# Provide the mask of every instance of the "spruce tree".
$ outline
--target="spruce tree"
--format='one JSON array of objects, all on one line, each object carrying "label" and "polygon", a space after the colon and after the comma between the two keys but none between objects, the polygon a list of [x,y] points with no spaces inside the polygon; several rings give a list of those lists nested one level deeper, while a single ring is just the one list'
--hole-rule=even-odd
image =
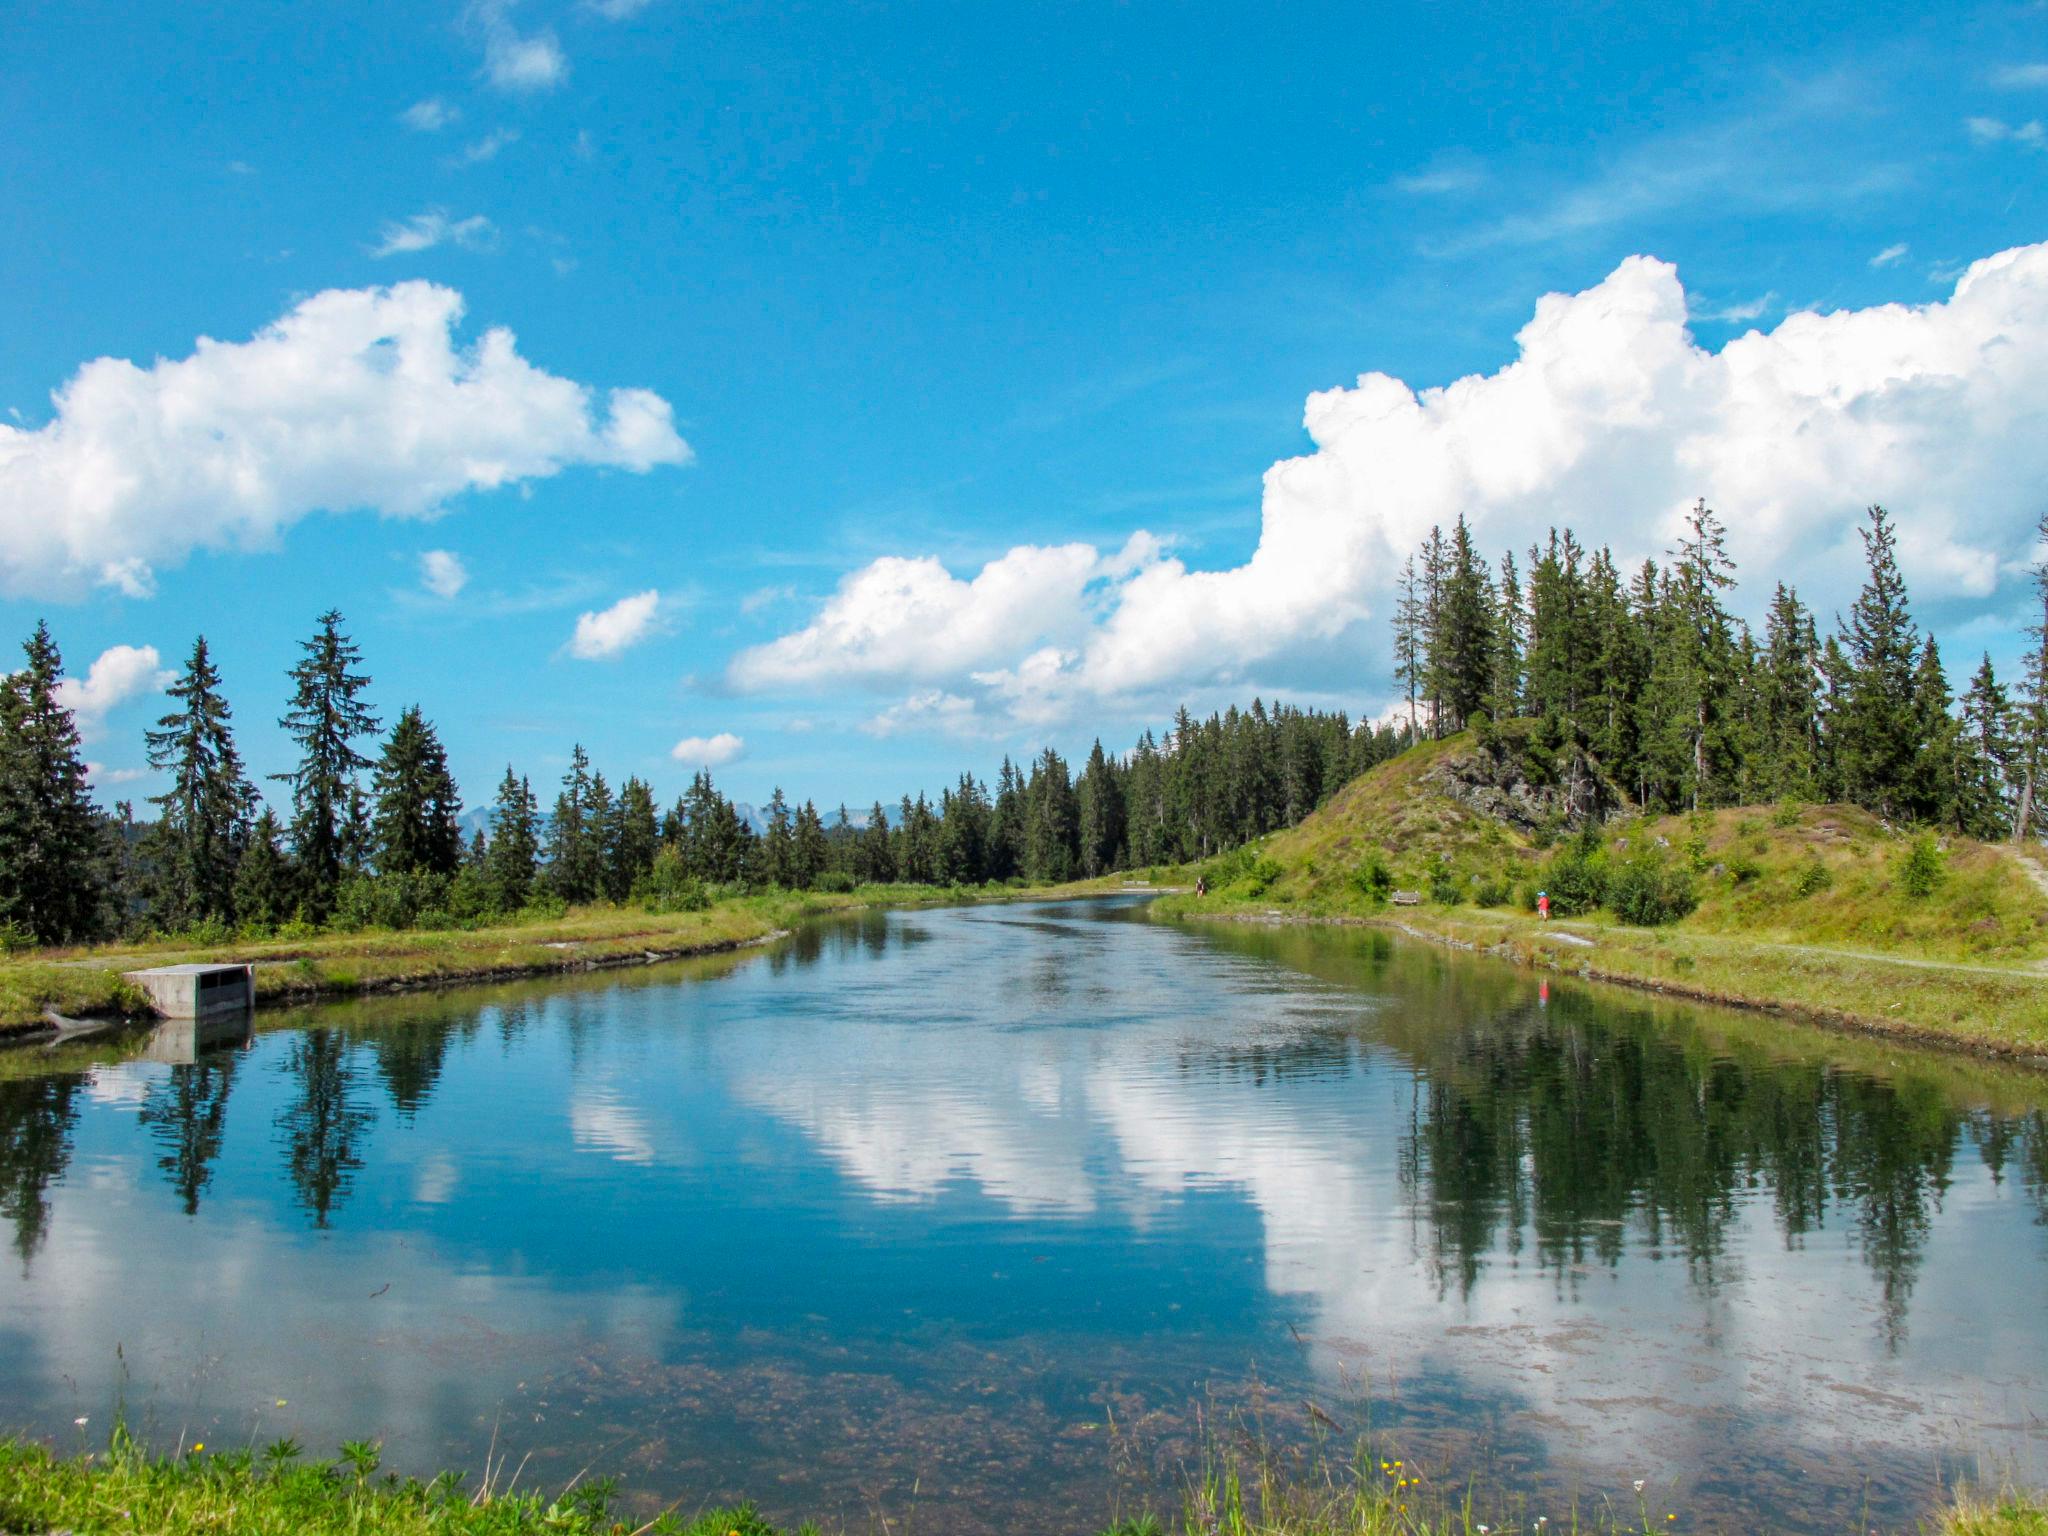
[{"label": "spruce tree", "polygon": [[2016,754],[2012,731],[2014,710],[1986,652],[1962,702],[1959,738],[1963,760],[1958,779],[1957,827],[1967,835],[1988,840],[2004,836],[2012,825],[2011,776]]},{"label": "spruce tree", "polygon": [[2037,547],[2044,551],[2032,568],[2033,618],[2026,631],[2033,643],[2025,659],[2026,669],[2016,713],[2014,754],[2019,780],[2011,834],[2014,842],[2023,842],[2033,834],[2036,799],[2041,789],[2043,772],[2048,769],[2048,511],[2037,522]]},{"label": "spruce tree", "polygon": [[813,889],[826,869],[830,858],[830,850],[822,821],[812,801],[807,800],[796,811],[790,853],[790,866],[795,887],[802,889]]},{"label": "spruce tree", "polygon": [[1776,587],[1766,621],[1766,640],[1758,675],[1761,715],[1758,747],[1764,759],[1758,779],[1765,793],[1778,797],[1814,798],[1818,788],[1821,690],[1820,660],[1813,618],[1793,590],[1781,581]]},{"label": "spruce tree", "polygon": [[425,874],[452,878],[462,859],[461,802],[444,749],[434,729],[416,705],[403,711],[387,740],[375,768],[375,800],[371,833],[376,867],[381,874]]},{"label": "spruce tree", "polygon": [[1839,624],[1842,649],[1849,665],[1846,696],[1839,703],[1836,736],[1837,766],[1846,798],[1889,818],[1910,814],[1907,802],[1926,742],[1926,721],[1916,705],[1916,676],[1921,658],[1919,634],[1910,612],[1905,582],[1895,559],[1895,534],[1888,513],[1880,506],[1869,508],[1869,527],[1861,530],[1869,573],[1847,619]]},{"label": "spruce tree", "polygon": [[233,879],[233,909],[241,924],[270,930],[292,919],[298,902],[294,873],[280,845],[281,829],[275,814],[266,806],[251,826],[243,844]]},{"label": "spruce tree", "polygon": [[881,804],[877,800],[871,807],[867,823],[860,835],[858,874],[861,881],[882,884],[894,882],[897,875],[890,838],[890,824]]},{"label": "spruce tree", "polygon": [[766,813],[767,828],[763,838],[764,873],[768,883],[786,889],[794,889],[796,878],[793,818],[783,791],[779,785],[773,789]]},{"label": "spruce tree", "polygon": [[47,945],[91,938],[102,926],[105,884],[98,813],[91,802],[75,719],[57,698],[63,660],[46,624],[40,623],[23,648],[28,665],[0,681],[0,920]]},{"label": "spruce tree", "polygon": [[279,723],[301,749],[299,767],[276,777],[292,786],[293,805],[291,839],[309,908],[316,917],[325,917],[345,869],[360,859],[360,846],[367,843],[367,818],[356,777],[371,761],[356,751],[354,740],[377,731],[379,722],[361,698],[371,679],[357,670],[362,653],[342,630],[342,614],[332,609],[320,616],[314,637],[302,643],[302,658],[289,672],[294,688],[291,704]]},{"label": "spruce tree", "polygon": [[603,829],[593,814],[592,796],[593,782],[586,751],[579,742],[573,747],[570,768],[564,775],[547,831],[547,878],[550,889],[565,902],[580,903],[595,899],[601,879],[600,841]]},{"label": "spruce tree", "polygon": [[539,855],[538,804],[528,781],[516,775],[509,763],[492,808],[490,835],[484,855],[484,882],[494,904],[500,911],[515,912],[526,905],[532,895]]},{"label": "spruce tree", "polygon": [[650,786],[636,776],[629,776],[619,793],[616,816],[617,830],[613,851],[613,866],[607,873],[607,886],[614,900],[625,900],[637,882],[652,871],[659,840],[653,793]]},{"label": "spruce tree", "polygon": [[[180,928],[207,918],[229,923],[237,917],[237,874],[259,797],[246,776],[232,736],[230,707],[220,691],[221,677],[211,661],[206,639],[199,636],[181,677],[165,691],[182,707],[165,714],[145,736],[148,763],[171,776],[168,789],[150,800],[161,812],[150,840],[155,918],[163,928]],[[257,917],[253,921],[275,922],[275,917]]]}]

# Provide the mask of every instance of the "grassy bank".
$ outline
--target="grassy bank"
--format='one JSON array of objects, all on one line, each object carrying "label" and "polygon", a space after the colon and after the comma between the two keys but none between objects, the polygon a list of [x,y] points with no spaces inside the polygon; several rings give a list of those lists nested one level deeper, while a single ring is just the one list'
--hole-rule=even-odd
[{"label": "grassy bank", "polygon": [[863,907],[936,905],[1101,894],[1123,884],[1120,877],[1052,888],[865,886],[848,893],[774,891],[723,900],[700,912],[651,913],[637,907],[604,905],[573,908],[558,918],[509,922],[470,929],[331,932],[296,938],[257,938],[196,946],[175,941],[34,952],[0,960],[0,1036],[47,1028],[46,1011],[74,1018],[141,1012],[142,999],[121,973],[153,966],[204,961],[253,962],[259,1006],[329,996],[564,972],[714,953],[764,941],[804,918]]},{"label": "grassy bank", "polygon": [[[192,1451],[152,1458],[119,1434],[105,1455],[63,1459],[34,1444],[0,1440],[0,1529],[23,1536],[132,1532],[150,1536],[492,1536],[779,1536],[776,1528],[747,1506],[628,1519],[613,1513],[610,1485],[588,1483],[560,1494],[469,1486],[454,1473],[423,1482],[379,1474],[379,1450],[368,1443],[348,1445],[335,1463],[305,1461],[288,1441],[262,1453]],[[1337,1476],[1290,1481],[1211,1470],[1190,1485],[1171,1526],[1147,1515],[1113,1524],[1104,1536],[1317,1536],[1460,1536],[1523,1527],[1522,1513],[1485,1519],[1467,1490],[1438,1491],[1397,1461],[1366,1462]],[[1992,1497],[1962,1496],[1924,1528],[1948,1536],[2048,1536],[2048,1506],[2029,1495],[2007,1492]],[[1570,1514],[1535,1528],[1610,1533],[1689,1530],[1694,1522],[1640,1493],[1633,1509]]]},{"label": "grassy bank", "polygon": [[[1373,923],[1537,966],[1706,1000],[1792,1012],[1824,1023],[2017,1056],[2048,1055],[2048,873],[2009,848],[1894,829],[1853,806],[1773,805],[1658,818],[1623,815],[1607,821],[1584,856],[1609,870],[1650,867],[1682,886],[1689,904],[1659,927],[1635,927],[1601,906],[1546,926],[1527,909],[1537,888],[1556,884],[1566,841],[1558,832],[1485,814],[1457,792],[1479,750],[1470,736],[1424,744],[1358,779],[1303,824],[1209,863],[1210,896],[1165,898],[1160,915]],[[1420,897],[1418,905],[1392,905],[1397,889]]]}]

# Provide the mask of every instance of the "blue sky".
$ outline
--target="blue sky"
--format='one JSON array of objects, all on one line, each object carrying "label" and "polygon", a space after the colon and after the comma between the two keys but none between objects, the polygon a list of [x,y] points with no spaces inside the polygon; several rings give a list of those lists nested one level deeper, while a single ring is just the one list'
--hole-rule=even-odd
[{"label": "blue sky", "polygon": [[[1043,743],[1122,745],[1183,697],[1204,707],[1260,692],[1371,713],[1385,704],[1385,587],[1413,532],[1462,508],[1497,550],[1567,518],[1630,556],[1662,551],[1675,507],[1697,490],[1730,517],[1752,611],[1783,574],[1829,610],[1853,592],[1853,516],[1883,498],[1907,524],[1907,573],[1957,675],[1982,647],[2015,658],[2048,439],[2048,218],[2048,13],[2037,6],[1725,5],[1698,7],[761,6],[652,0],[292,7],[24,1],[0,16],[0,632],[17,637],[46,615],[80,679],[104,794],[136,794],[155,675],[208,635],[257,770],[283,768],[283,674],[316,612],[337,605],[363,646],[386,719],[415,701],[440,725],[472,804],[509,762],[551,781],[579,738],[614,779],[637,772],[671,796],[704,757],[737,797],[891,798]],[[299,312],[271,347],[192,358],[202,336],[236,347]],[[501,326],[499,368],[462,355]]]}]

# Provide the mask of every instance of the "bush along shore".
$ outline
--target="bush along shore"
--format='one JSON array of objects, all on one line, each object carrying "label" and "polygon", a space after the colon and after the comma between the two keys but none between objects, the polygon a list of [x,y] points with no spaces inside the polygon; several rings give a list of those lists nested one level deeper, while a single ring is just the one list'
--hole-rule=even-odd
[{"label": "bush along shore", "polygon": [[[0,1529],[23,1536],[124,1531],[160,1536],[494,1536],[782,1536],[750,1505],[626,1518],[615,1511],[615,1484],[593,1480],[554,1494],[499,1485],[496,1469],[473,1488],[461,1474],[445,1473],[425,1481],[381,1473],[378,1445],[350,1442],[333,1462],[306,1459],[292,1440],[262,1449],[208,1450],[203,1444],[151,1456],[118,1428],[107,1453],[61,1459],[34,1442],[0,1441]],[[1481,1508],[1469,1486],[1440,1487],[1399,1460],[1362,1453],[1349,1463],[1290,1478],[1269,1466],[1247,1470],[1212,1462],[1189,1480],[1170,1522],[1147,1513],[1108,1524],[1103,1536],[1472,1536],[1517,1529],[1612,1533],[1688,1530],[1699,1523],[1639,1483],[1632,1507],[1579,1511],[1534,1521],[1510,1500],[1500,1513]],[[1920,1528],[1944,1536],[2048,1536],[2048,1503],[2009,1489],[1982,1493],[1963,1491]],[[815,1536],[816,1526],[797,1526],[791,1536]],[[1865,1529],[1860,1521],[1844,1520],[1843,1531]]]}]

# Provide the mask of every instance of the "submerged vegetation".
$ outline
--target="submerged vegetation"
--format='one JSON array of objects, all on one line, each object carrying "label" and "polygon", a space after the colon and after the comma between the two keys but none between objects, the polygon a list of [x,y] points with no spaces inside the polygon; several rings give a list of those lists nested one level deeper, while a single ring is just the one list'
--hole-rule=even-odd
[{"label": "submerged vegetation", "polygon": [[[278,1441],[263,1450],[208,1451],[202,1444],[172,1455],[150,1456],[119,1430],[107,1455],[61,1458],[32,1443],[0,1440],[0,1527],[25,1536],[123,1531],[172,1536],[233,1531],[238,1536],[723,1536],[782,1536],[752,1505],[633,1517],[616,1512],[616,1484],[593,1480],[555,1494],[497,1486],[495,1472],[473,1489],[460,1474],[444,1473],[425,1481],[380,1473],[380,1447],[351,1441],[333,1463],[305,1459],[295,1441]],[[1552,1520],[1504,1500],[1499,1512],[1481,1503],[1468,1485],[1438,1482],[1398,1460],[1364,1452],[1340,1467],[1317,1461],[1308,1472],[1284,1470],[1269,1457],[1248,1468],[1213,1459],[1189,1479],[1170,1523],[1150,1513],[1116,1520],[1102,1536],[1464,1536],[1515,1529],[1621,1533],[1690,1530],[1698,1523],[1637,1482],[1633,1508],[1570,1509]],[[2039,1536],[2048,1531],[2048,1503],[2007,1489],[1989,1498],[1964,1491],[1931,1524],[1938,1536]],[[791,1536],[811,1536],[817,1528],[806,1523]]]}]

